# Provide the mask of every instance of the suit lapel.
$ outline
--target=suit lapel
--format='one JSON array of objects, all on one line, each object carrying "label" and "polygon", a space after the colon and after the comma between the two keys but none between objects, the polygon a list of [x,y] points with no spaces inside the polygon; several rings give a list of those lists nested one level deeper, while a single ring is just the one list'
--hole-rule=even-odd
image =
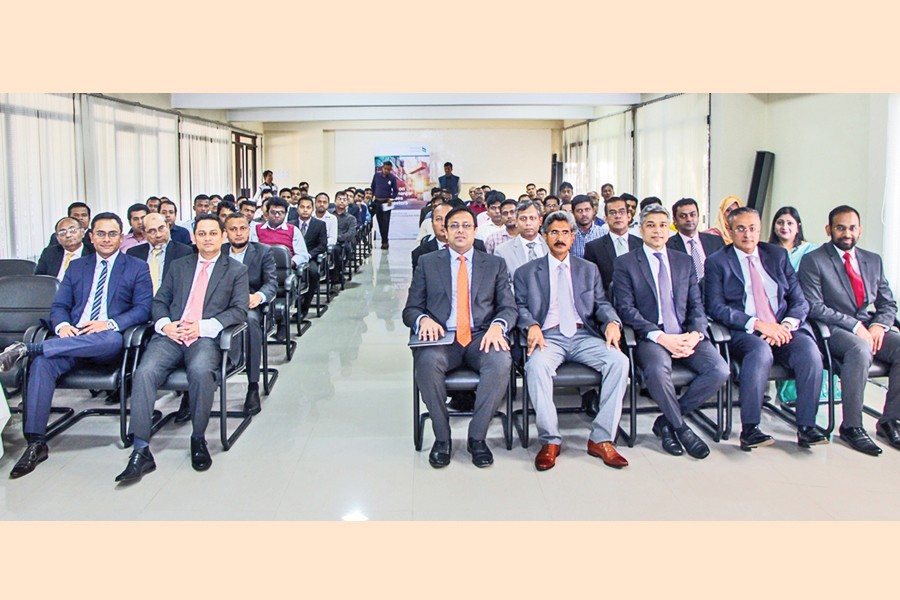
[{"label": "suit lapel", "polygon": [[863,281],[865,293],[865,300],[869,305],[874,301],[877,291],[872,289],[871,284],[877,281],[880,275],[873,267],[873,262],[861,251],[857,251],[856,255],[860,270],[860,275]]},{"label": "suit lapel", "polygon": [[660,306],[659,297],[657,291],[657,287],[653,277],[652,271],[648,262],[645,252],[641,251],[636,253],[635,255],[639,265],[639,269],[644,277],[653,293],[658,307]]},{"label": "suit lapel", "polygon": [[[676,251],[669,252],[667,248],[666,252],[671,269],[671,273],[674,304],[676,308],[682,304],[682,299],[686,307],[687,285],[680,285],[681,282],[688,282],[690,275],[690,271],[673,262],[672,257]],[[679,263],[683,263],[683,261],[676,261]]]},{"label": "suit lapel", "polygon": [[[836,275],[847,295],[851,300],[851,304],[855,306],[856,304],[856,298],[851,285],[844,263],[836,252],[826,246],[826,252],[829,256],[830,261],[836,272]],[[857,253],[857,259],[859,262],[860,253]],[[860,267],[862,271],[862,262],[860,262]]]},{"label": "suit lapel", "polygon": [[80,285],[82,286],[81,293],[81,306],[84,307],[92,300],[89,298],[97,263],[97,259],[96,254],[92,254],[86,258],[85,263],[86,275],[88,276],[82,279]]},{"label": "suit lapel", "polygon": [[109,313],[110,299],[114,297],[119,284],[123,277],[126,266],[125,263],[126,261],[124,253],[120,252],[117,257],[110,275],[110,279],[106,298],[107,304],[107,311]]},{"label": "suit lapel", "polygon": [[549,309],[550,293],[549,260],[549,254],[538,261],[535,275],[538,281],[538,286],[540,291],[541,305],[541,310],[536,313],[541,315],[541,321],[543,322]]},{"label": "suit lapel", "polygon": [[199,254],[191,254],[191,260],[183,267],[186,271],[185,276],[185,285],[179,285],[180,291],[178,305],[180,309],[176,318],[181,318],[187,306],[191,290],[193,284],[194,276],[199,258]]},{"label": "suit lapel", "polygon": [[222,279],[229,266],[228,261],[231,260],[225,253],[221,253],[219,257],[214,265],[204,299],[204,307],[208,305],[209,301],[213,295],[217,286]]},{"label": "suit lapel", "polygon": [[438,261],[439,280],[443,282],[444,292],[449,306],[452,302],[452,272],[450,267],[449,254],[449,250],[440,250],[439,253],[443,253],[442,259]]}]

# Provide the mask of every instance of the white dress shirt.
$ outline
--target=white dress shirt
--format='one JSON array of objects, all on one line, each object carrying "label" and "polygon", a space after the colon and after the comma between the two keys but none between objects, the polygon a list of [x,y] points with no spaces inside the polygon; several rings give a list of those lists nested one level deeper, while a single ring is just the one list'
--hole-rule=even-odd
[{"label": "white dress shirt", "polygon": [[[199,337],[215,338],[223,329],[223,325],[215,318],[203,319],[199,320]],[[191,290],[193,290],[204,264],[211,264],[207,271],[207,275],[210,281],[217,261],[221,253],[217,253],[212,259],[207,260],[199,256],[198,259],[191,285]],[[163,317],[156,321],[154,328],[157,333],[164,335],[163,328],[173,321],[168,317]],[[189,292],[188,297],[188,303],[190,303],[191,297]],[[185,310],[188,308],[186,304]]]},{"label": "white dress shirt", "polygon": [[563,261],[559,261],[553,255],[548,253],[547,257],[549,270],[550,290],[548,311],[541,329],[546,330],[559,326],[558,283],[560,265],[566,264],[565,272],[568,279],[570,288],[572,291],[572,309],[575,315],[576,324],[584,324],[578,313],[574,303],[575,294],[572,280],[571,263],[568,253]]},{"label": "white dress shirt", "polygon": [[[115,261],[119,255],[119,250],[106,259],[103,259],[98,255],[96,257],[96,263],[92,283],[85,306],[76,327],[80,328],[90,321],[91,313],[102,267],[102,261],[106,260],[107,264],[107,276],[103,288],[99,315],[96,321],[110,321],[107,310],[108,298],[108,291],[114,265]],[[58,336],[60,330],[65,326],[70,326],[69,322],[62,322],[55,328],[55,332]],[[115,321],[111,321],[114,326],[114,330],[118,330],[118,326]]]},{"label": "white dress shirt", "polygon": [[333,214],[327,211],[320,218],[317,214],[314,217],[326,223],[327,239],[328,246],[333,246],[337,244],[338,236],[338,224],[337,217]]},{"label": "white dress shirt", "polygon": [[[659,278],[659,261],[655,255],[655,251],[645,243],[642,247],[647,259],[651,270],[657,301],[657,308],[658,312],[655,319],[657,325],[662,323],[662,319],[660,303]],[[670,289],[674,290],[671,266],[666,248],[664,248],[660,251],[662,259],[665,264],[667,273],[670,283]],[[647,338],[657,344],[657,338],[665,332],[658,330],[648,333]],[[674,302],[674,296],[672,300]]]},{"label": "white dress shirt", "polygon": [[[632,235],[628,232],[622,235],[619,235],[609,232],[610,238],[613,244],[613,247],[617,257],[627,254],[630,250],[629,241],[629,236]],[[619,239],[623,240],[620,247]]]},{"label": "white dress shirt", "polygon": [[[745,313],[751,316],[745,326],[745,332],[753,334],[757,313],[750,275],[748,257],[753,255],[756,259],[754,264],[762,279],[766,296],[769,302],[772,313],[777,315],[778,301],[778,290],[777,283],[766,271],[759,254],[758,247],[754,248],[753,254],[748,254],[735,247],[735,251],[741,268],[742,276],[744,280],[745,302]],[[797,329],[800,323],[798,319],[786,316],[783,321],[789,323],[792,331]]]}]

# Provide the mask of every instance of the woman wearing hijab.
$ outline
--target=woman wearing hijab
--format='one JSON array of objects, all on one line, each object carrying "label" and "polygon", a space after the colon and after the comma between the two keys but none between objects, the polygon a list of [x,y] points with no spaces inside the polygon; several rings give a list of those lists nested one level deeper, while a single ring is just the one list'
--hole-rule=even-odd
[{"label": "woman wearing hijab", "polygon": [[727,216],[734,210],[743,206],[739,198],[735,196],[728,196],[721,201],[716,226],[707,230],[703,233],[710,233],[718,235],[725,241],[726,245],[733,243],[727,225]]}]

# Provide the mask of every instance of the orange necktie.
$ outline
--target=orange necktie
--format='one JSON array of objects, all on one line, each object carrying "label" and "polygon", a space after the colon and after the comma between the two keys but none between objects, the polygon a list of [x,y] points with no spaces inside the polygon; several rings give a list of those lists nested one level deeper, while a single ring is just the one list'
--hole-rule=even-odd
[{"label": "orange necktie", "polygon": [[466,266],[466,260],[464,256],[459,256],[460,264],[457,280],[457,319],[456,340],[462,347],[466,347],[471,341],[472,337],[470,322],[469,291],[468,278],[468,274]]}]

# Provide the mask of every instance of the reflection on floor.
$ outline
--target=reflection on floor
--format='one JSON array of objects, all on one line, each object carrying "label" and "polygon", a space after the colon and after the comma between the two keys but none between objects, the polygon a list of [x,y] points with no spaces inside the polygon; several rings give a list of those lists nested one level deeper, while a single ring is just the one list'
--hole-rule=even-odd
[{"label": "reflection on floor", "polygon": [[[189,425],[169,425],[152,439],[158,470],[133,487],[118,489],[112,481],[128,460],[113,419],[95,418],[81,423],[50,442],[50,458],[27,477],[12,481],[5,477],[24,448],[19,417],[14,416],[2,434],[5,454],[0,461],[0,518],[6,519],[389,520],[797,519],[897,519],[900,515],[900,452],[887,447],[878,459],[858,454],[835,438],[831,444],[804,451],[795,444],[793,430],[766,414],[761,427],[777,438],[775,446],[742,453],[735,438],[713,445],[710,457],[702,461],[666,455],[650,432],[653,415],[639,417],[637,446],[619,448],[632,465],[621,472],[610,469],[584,452],[589,428],[585,415],[562,416],[563,450],[555,469],[538,474],[532,464],[537,449],[533,428],[531,448],[505,451],[500,424],[495,420],[488,441],[496,456],[493,467],[477,470],[465,450],[465,420],[455,420],[453,463],[440,471],[430,468],[426,454],[434,438],[426,431],[424,452],[415,452],[412,444],[411,357],[400,316],[411,274],[409,255],[413,242],[396,241],[388,252],[376,249],[373,257],[300,341],[294,360],[278,366],[282,375],[261,411],[230,452],[221,451],[214,419],[208,435],[214,463],[209,472],[197,473],[189,466]],[[228,387],[236,407],[243,399],[244,385],[237,376]],[[60,402],[84,403],[87,394],[59,393]],[[883,392],[870,385],[868,402],[878,408]],[[157,406],[174,411],[177,401],[169,394]],[[282,361],[284,351],[273,346],[274,363]],[[865,424],[874,436],[874,421],[866,416]]]}]

